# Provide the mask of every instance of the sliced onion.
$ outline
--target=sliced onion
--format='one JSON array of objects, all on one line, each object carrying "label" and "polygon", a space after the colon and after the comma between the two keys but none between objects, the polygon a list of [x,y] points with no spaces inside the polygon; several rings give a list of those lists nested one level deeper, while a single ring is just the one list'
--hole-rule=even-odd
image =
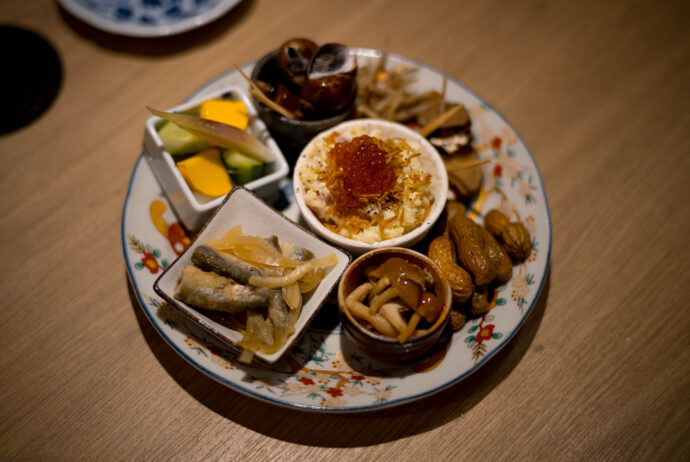
[{"label": "sliced onion", "polygon": [[283,293],[283,297],[286,303],[291,310],[297,310],[301,308],[302,304],[302,295],[298,283],[294,283],[289,285],[282,288]]},{"label": "sliced onion", "polygon": [[322,268],[318,268],[308,273],[299,280],[298,283],[300,291],[304,294],[310,292],[316,288],[326,274],[325,270]]},{"label": "sliced onion", "polygon": [[214,240],[207,240],[205,244],[218,250],[228,243],[234,242],[232,241],[242,234],[242,229],[241,225],[237,225],[226,232],[221,238]]},{"label": "sliced onion", "polygon": [[252,275],[249,280],[249,284],[256,287],[262,287],[275,288],[287,286],[295,283],[306,274],[316,268],[328,267],[335,265],[338,261],[336,254],[329,254],[328,256],[312,260],[300,265],[289,273],[283,276],[276,277]]},{"label": "sliced onion", "polygon": [[264,266],[269,266],[285,268],[286,267],[293,268],[299,266],[302,262],[292,259],[286,257],[279,252],[269,243],[265,240],[256,236],[241,235],[230,237],[226,234],[223,238],[223,241],[216,241],[209,244],[217,250],[230,253],[243,260],[249,263]]}]

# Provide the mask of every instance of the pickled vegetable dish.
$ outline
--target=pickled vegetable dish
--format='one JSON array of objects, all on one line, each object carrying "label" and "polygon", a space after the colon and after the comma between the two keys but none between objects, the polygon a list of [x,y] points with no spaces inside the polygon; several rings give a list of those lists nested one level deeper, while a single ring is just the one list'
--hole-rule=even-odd
[{"label": "pickled vegetable dish", "polygon": [[166,150],[170,153],[187,185],[195,192],[211,197],[225,196],[236,184],[243,185],[261,177],[265,174],[266,164],[275,161],[275,154],[247,130],[249,119],[248,109],[243,101],[223,98],[204,100],[200,105],[187,113],[171,113],[150,109],[152,113],[166,120],[158,128],[158,134]]}]

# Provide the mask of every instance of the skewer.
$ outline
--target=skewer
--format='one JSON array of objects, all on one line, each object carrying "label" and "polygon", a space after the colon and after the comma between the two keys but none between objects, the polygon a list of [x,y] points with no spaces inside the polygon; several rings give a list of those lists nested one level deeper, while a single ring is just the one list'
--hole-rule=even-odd
[{"label": "skewer", "polygon": [[385,117],[388,120],[393,120],[396,112],[403,98],[404,93],[404,89],[399,89],[393,96],[392,100],[389,105],[386,112]]},{"label": "skewer", "polygon": [[243,78],[247,81],[250,86],[248,92],[258,99],[260,101],[271,109],[281,114],[290,119],[295,119],[297,118],[294,113],[279,105],[268,98],[261,90],[242,70],[237,64],[233,65]]},{"label": "skewer", "polygon": [[458,159],[444,163],[447,170],[467,169],[479,166],[485,164],[490,163],[492,159]]},{"label": "skewer", "polygon": [[445,96],[446,92],[447,82],[448,78],[446,73],[444,72],[441,94],[440,113],[443,113],[445,110],[446,100]]},{"label": "skewer", "polygon": [[443,68],[443,80],[441,94],[440,113],[445,112],[446,98],[447,85],[448,75],[448,49],[450,45],[450,35],[447,39],[444,49]]},{"label": "skewer", "polygon": [[460,104],[453,107],[444,113],[437,117],[428,124],[421,129],[420,128],[419,134],[425,137],[429,135],[444,123],[452,117],[464,107]]},{"label": "skewer", "polygon": [[388,38],[384,41],[386,42],[384,47],[382,51],[376,66],[374,67],[374,71],[371,77],[370,86],[375,88],[376,84],[377,78],[379,71],[384,70],[385,68],[388,57]]},{"label": "skewer", "polygon": [[252,88],[247,91],[254,96],[264,104],[273,110],[290,119],[298,119],[293,113],[269,99],[262,91]]}]

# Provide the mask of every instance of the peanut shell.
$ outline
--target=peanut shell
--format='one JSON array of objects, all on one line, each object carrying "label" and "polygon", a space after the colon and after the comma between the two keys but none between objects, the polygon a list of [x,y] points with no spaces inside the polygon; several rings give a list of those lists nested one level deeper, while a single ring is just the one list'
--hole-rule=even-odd
[{"label": "peanut shell", "polygon": [[469,299],[474,289],[474,285],[470,276],[463,268],[457,265],[456,261],[454,243],[446,236],[438,236],[429,244],[428,255],[439,267],[450,284],[454,302],[463,302]]},{"label": "peanut shell", "polygon": [[491,260],[484,246],[484,241],[481,228],[471,219],[463,215],[456,215],[450,221],[450,234],[457,247],[458,259],[462,267],[474,276],[474,283],[479,286],[489,284],[494,278],[496,273]]},{"label": "peanut shell", "polygon": [[495,281],[499,283],[507,282],[512,276],[512,263],[511,259],[506,251],[486,229],[482,227],[482,231],[485,247],[496,271]]}]

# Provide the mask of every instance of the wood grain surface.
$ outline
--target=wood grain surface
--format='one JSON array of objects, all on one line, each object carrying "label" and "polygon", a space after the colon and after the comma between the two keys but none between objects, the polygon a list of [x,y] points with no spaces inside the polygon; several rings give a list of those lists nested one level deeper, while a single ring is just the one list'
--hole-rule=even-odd
[{"label": "wood grain surface", "polygon": [[[170,38],[136,39],[107,34],[82,23],[50,0],[0,1],[0,22],[38,31],[58,49],[64,67],[63,86],[54,104],[41,118],[25,128],[0,137],[0,295],[0,459],[7,460],[639,460],[688,460],[690,456],[690,317],[686,303],[690,295],[689,207],[690,147],[690,3],[681,1],[396,1],[244,1],[221,19],[197,30]],[[202,375],[174,352],[150,326],[129,287],[120,242],[121,213],[130,174],[140,153],[147,106],[174,107],[200,86],[230,70],[233,64],[250,62],[294,35],[389,50],[446,71],[495,106],[521,134],[541,169],[554,225],[550,275],[532,316],[508,346],[471,377],[431,398],[368,414],[324,415],[286,410],[242,396]],[[12,63],[3,62],[2,73],[12,72]]]}]

